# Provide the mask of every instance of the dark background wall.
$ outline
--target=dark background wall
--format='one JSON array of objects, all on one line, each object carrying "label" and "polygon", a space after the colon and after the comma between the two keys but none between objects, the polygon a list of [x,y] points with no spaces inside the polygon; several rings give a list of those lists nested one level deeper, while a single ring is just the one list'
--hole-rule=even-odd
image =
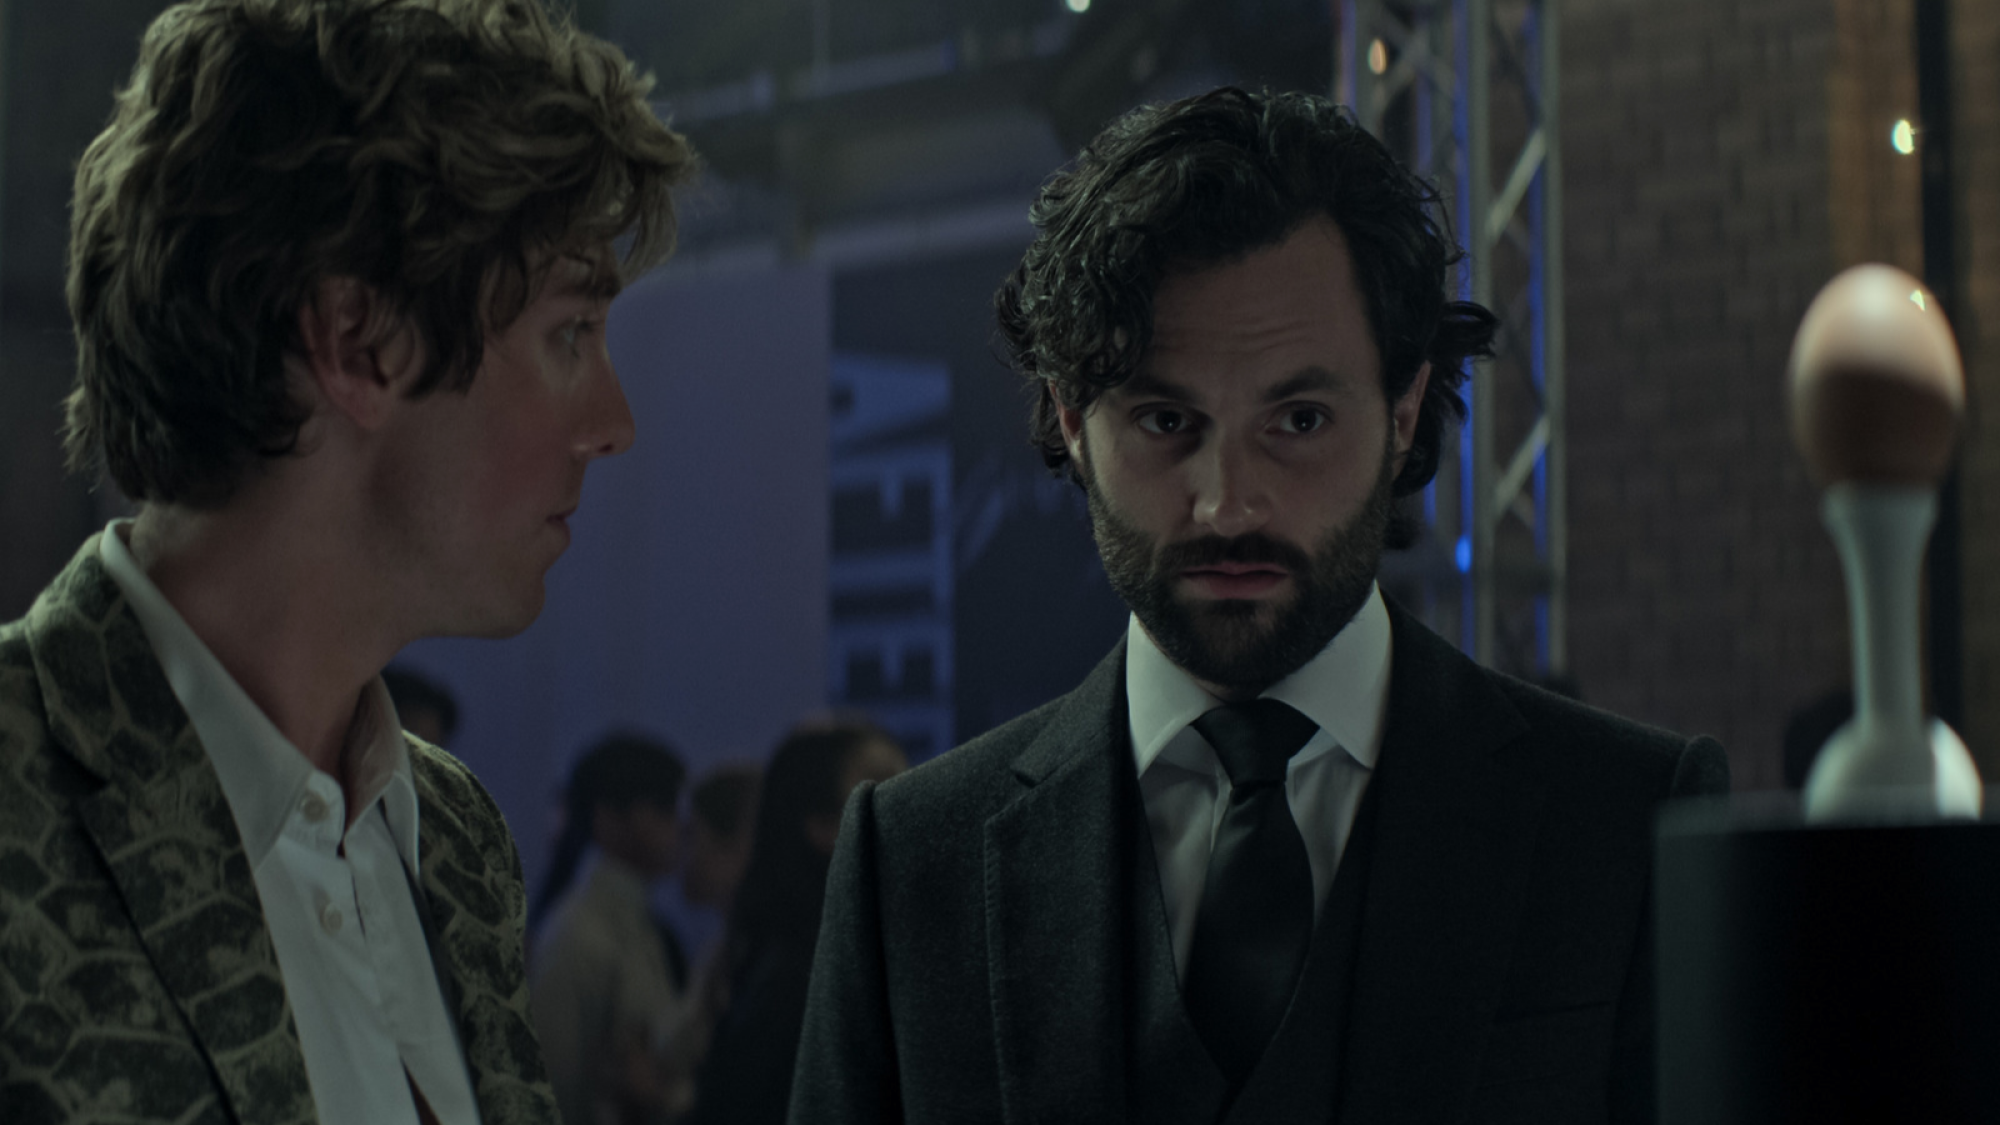
[{"label": "dark background wall", "polygon": [[991,295],[1019,258],[1023,245],[982,252],[839,272],[834,279],[834,341],[839,350],[943,360],[953,374],[952,436],[959,483],[958,579],[955,708],[961,741],[1065,692],[1083,678],[1121,633],[1126,613],[1102,576],[1079,491],[1049,477],[1026,441],[1027,394],[1000,356],[992,335]]},{"label": "dark background wall", "polygon": [[[1918,115],[1912,0],[1714,0],[1666,5],[1618,0],[1575,0],[1565,6],[1563,65],[1571,370],[1572,614],[1576,673],[1591,701],[1673,727],[1713,731],[1729,746],[1739,788],[1780,784],[1779,739],[1788,714],[1852,677],[1840,570],[1788,431],[1783,379],[1792,336],[1810,298],[1835,271],[1863,261],[1886,261],[1923,276],[1919,156],[1897,154],[1888,142],[1895,121]],[[1958,323],[1974,408],[1963,465],[1964,733],[1989,775],[2000,769],[2000,599],[1994,579],[2000,559],[2000,473],[1989,420],[2000,381],[1986,337],[1997,304],[1993,175],[2000,145],[1994,108],[2000,27],[1991,4],[1952,3],[1955,52],[1960,266]]]},{"label": "dark background wall", "polygon": [[1813,293],[1838,267],[1832,241],[1827,91],[1836,35],[1827,0],[1661,4],[1583,0],[1566,6],[1563,59],[1571,386],[1572,641],[1577,675],[1590,701],[1675,728],[1712,732],[1729,748],[1739,787],[1776,787],[1779,735],[1789,710],[1846,681],[1846,637],[1838,564],[1818,521],[1817,500],[1789,438],[1783,375],[1793,332]]},{"label": "dark background wall", "polygon": [[[1567,0],[1562,56],[1569,335],[1573,672],[1587,700],[1655,723],[1722,736],[1742,787],[1779,784],[1778,738],[1788,712],[1847,679],[1846,627],[1836,562],[1787,432],[1782,379],[1791,336],[1810,295],[1841,266],[1873,258],[1919,270],[1915,165],[1887,147],[1889,122],[1916,114],[1908,0]],[[1075,490],[1048,480],[1022,439],[1020,391],[993,355],[986,301],[1027,238],[1023,214],[1037,182],[1096,121],[1126,104],[1244,75],[1324,87],[1327,5],[1274,0],[1207,15],[1178,2],[1110,5],[1070,24],[1057,0],[1011,0],[841,24],[836,60],[948,40],[950,68],[892,92],[689,125],[716,161],[717,177],[688,197],[687,255],[660,278],[659,322],[697,325],[629,356],[627,379],[701,380],[730,365],[727,348],[770,349],[772,332],[811,344],[781,362],[803,396],[833,350],[906,357],[951,370],[958,592],[953,706],[966,736],[1065,690],[1104,652],[1124,618],[1098,572]],[[461,683],[524,683],[495,675],[556,677],[535,723],[501,721],[521,701],[474,686],[466,755],[497,787],[529,854],[542,851],[551,783],[583,740],[613,720],[656,724],[703,760],[763,753],[776,729],[823,694],[825,676],[802,657],[776,703],[753,715],[646,702],[656,683],[669,701],[727,628],[618,612],[618,584],[659,587],[666,550],[705,540],[761,544],[775,512],[752,501],[689,522],[641,526],[655,486],[697,490],[713,471],[717,497],[756,478],[721,452],[660,467],[648,457],[697,428],[726,444],[708,406],[651,411],[628,469],[598,474],[585,508],[621,516],[579,526],[576,551],[555,571],[568,621],[508,642],[431,644],[413,657]],[[0,617],[13,617],[119,502],[62,473],[54,433],[72,362],[60,288],[70,167],[103,120],[156,2],[4,0],[0,95]],[[1979,0],[1953,2],[1962,334],[1974,390],[1963,499],[1966,736],[1990,771],[2000,766],[2000,474],[1993,339],[2000,316],[2000,8]],[[739,34],[743,5],[603,2],[585,11],[662,73],[664,95],[731,82],[771,43],[779,82],[810,57],[810,37]],[[820,582],[808,559],[797,571],[760,573],[746,587]],[[593,629],[599,665],[549,664]],[[801,655],[820,643],[813,621],[799,616],[784,643]],[[780,305],[767,295],[788,276],[821,296]],[[759,18],[790,20],[802,7],[768,3]]]},{"label": "dark background wall", "polygon": [[1963,582],[1966,717],[1963,731],[1989,782],[2000,776],[2000,5],[1971,0],[1956,0],[1950,7],[1955,121],[1954,131],[1960,284],[1956,322],[1971,378],[1969,434],[1962,459],[1964,551]]},{"label": "dark background wall", "polygon": [[77,4],[9,0],[0,7],[0,619],[17,617],[98,521],[99,505],[86,483],[65,475],[55,432],[72,375],[73,355],[62,291],[63,252],[67,237],[67,205],[74,162],[109,116],[112,90],[129,75],[141,31],[163,5],[151,0],[96,0]]}]

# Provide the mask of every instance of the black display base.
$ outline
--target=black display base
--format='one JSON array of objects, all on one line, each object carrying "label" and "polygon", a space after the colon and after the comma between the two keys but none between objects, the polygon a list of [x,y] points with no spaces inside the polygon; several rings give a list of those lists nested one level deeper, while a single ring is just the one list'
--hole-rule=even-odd
[{"label": "black display base", "polygon": [[[1793,799],[1738,799],[1680,805],[1663,813],[1657,834],[1656,891],[1660,1122],[1664,1125],[2000,1122],[2000,823],[1967,821],[1897,826],[1805,826]],[[2000,789],[1984,802],[1992,811]]]}]

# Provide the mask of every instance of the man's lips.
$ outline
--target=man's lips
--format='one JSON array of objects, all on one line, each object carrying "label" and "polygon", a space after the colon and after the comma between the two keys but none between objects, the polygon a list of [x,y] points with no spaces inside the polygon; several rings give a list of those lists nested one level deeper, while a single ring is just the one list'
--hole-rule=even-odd
[{"label": "man's lips", "polygon": [[551,516],[546,522],[562,533],[565,545],[569,542],[570,530],[567,519],[577,510],[574,506],[566,510]]},{"label": "man's lips", "polygon": [[1214,599],[1237,599],[1256,598],[1275,590],[1289,580],[1291,574],[1283,568],[1267,564],[1216,563],[1184,569],[1180,575],[1199,593]]}]

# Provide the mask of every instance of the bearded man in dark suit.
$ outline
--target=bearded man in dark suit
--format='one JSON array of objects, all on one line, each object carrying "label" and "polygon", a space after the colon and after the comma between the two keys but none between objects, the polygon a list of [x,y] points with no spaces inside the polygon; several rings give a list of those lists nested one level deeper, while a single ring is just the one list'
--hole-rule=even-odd
[{"label": "bearded man in dark suit", "polygon": [[854,793],[833,866],[790,1119],[797,1125],[875,1122],[1591,1122],[1651,1117],[1652,1009],[1648,914],[1651,818],[1661,800],[1728,787],[1722,748],[1599,713],[1475,665],[1379,593],[1374,574],[1396,522],[1392,502],[1431,481],[1469,359],[1489,353],[1494,317],[1445,296],[1456,249],[1433,215],[1437,196],[1337,107],[1315,97],[1220,91],[1121,118],[1048,183],[1032,213],[1040,234],[996,300],[1016,367],[1040,389],[1033,434],[1048,461],[1085,488],[1106,573],[1133,613],[1126,635],[1078,689],[897,779]]}]

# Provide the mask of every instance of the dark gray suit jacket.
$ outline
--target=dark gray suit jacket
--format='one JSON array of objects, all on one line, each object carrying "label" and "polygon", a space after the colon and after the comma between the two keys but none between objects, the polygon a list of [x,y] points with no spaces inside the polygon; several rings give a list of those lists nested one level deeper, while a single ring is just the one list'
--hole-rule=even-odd
[{"label": "dark gray suit jacket", "polygon": [[[1720,745],[1640,726],[1482,669],[1392,605],[1394,647],[1384,744],[1368,796],[1376,816],[1343,1043],[1326,1064],[1337,1069],[1337,1117],[1344,1122],[1641,1121],[1652,1118],[1652,1016],[1649,896],[1652,813],[1666,797],[1726,791],[1729,771]],[[1124,880],[1156,869],[1122,862],[1119,803],[1137,798],[1126,725],[1123,643],[1075,691],[898,778],[853,794],[833,865],[791,1106],[792,1124],[1127,1122],[1129,945]]]}]

